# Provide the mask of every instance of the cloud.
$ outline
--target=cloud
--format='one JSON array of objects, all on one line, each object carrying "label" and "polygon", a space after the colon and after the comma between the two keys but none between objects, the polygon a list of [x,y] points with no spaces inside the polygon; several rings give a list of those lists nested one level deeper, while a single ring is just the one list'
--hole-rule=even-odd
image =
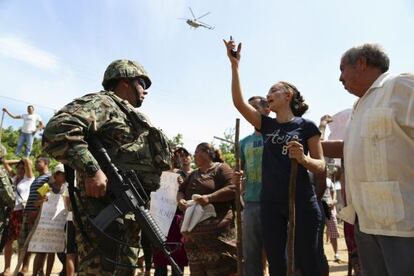
[{"label": "cloud", "polygon": [[43,50],[37,48],[30,43],[18,37],[10,36],[4,36],[0,38],[0,55],[27,63],[39,68],[51,71],[56,71],[59,69],[60,65],[58,57],[54,55]]}]

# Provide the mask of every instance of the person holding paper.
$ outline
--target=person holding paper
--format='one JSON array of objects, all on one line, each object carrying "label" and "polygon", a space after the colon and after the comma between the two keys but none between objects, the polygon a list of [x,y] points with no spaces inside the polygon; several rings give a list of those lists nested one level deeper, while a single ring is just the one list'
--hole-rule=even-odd
[{"label": "person holding paper", "polygon": [[[63,196],[68,193],[67,188],[68,184],[65,179],[65,173],[63,164],[58,163],[53,170],[53,174],[49,177],[48,182],[42,185],[37,191],[39,195],[35,205],[41,208],[46,201],[50,200],[51,193],[58,195]],[[51,275],[55,259],[55,252],[51,251],[40,251],[36,253],[35,260],[33,264],[33,271],[38,273],[42,273],[45,262],[47,263],[46,268],[46,276]],[[69,203],[66,198],[65,207]],[[37,225],[37,232],[39,228],[39,225]],[[41,209],[42,214],[45,210]],[[62,231],[61,235],[63,236],[64,232]],[[56,208],[56,206],[53,207]],[[30,250],[30,244],[29,247]]]},{"label": "person holding paper", "polygon": [[231,168],[221,160],[220,152],[215,150],[211,144],[206,143],[202,143],[197,146],[194,157],[197,169],[193,171],[180,187],[178,194],[178,205],[181,210],[185,211],[189,205],[190,199],[196,194],[194,201],[202,206],[213,204],[216,213],[216,217],[211,217],[199,223],[189,232],[184,232],[185,238],[184,245],[189,260],[189,264],[191,275],[228,275],[237,271],[237,260],[235,243],[231,242],[235,240],[235,231],[231,206],[234,199],[235,191],[235,187],[232,182],[233,172]]},{"label": "person holding paper", "polygon": [[[172,254],[173,258],[180,267],[182,271],[184,271],[184,267],[188,265],[188,261],[183,242],[182,241],[182,235],[180,231],[180,226],[183,220],[183,212],[177,207],[176,211],[167,236],[167,242],[176,244]],[[189,175],[192,171],[191,164],[192,158],[190,153],[183,147],[178,147],[173,151],[172,167],[171,171],[180,175],[177,180],[177,184],[181,185],[183,182]],[[168,272],[168,267],[169,263],[161,251],[155,250],[153,256],[153,261],[155,268],[154,276],[167,276]],[[173,271],[172,275],[175,276],[176,275]]]}]

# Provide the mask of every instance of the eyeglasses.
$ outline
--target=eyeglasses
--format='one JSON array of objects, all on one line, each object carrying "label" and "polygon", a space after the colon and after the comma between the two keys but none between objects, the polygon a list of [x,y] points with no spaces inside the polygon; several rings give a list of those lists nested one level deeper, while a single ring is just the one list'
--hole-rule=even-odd
[{"label": "eyeglasses", "polygon": [[136,78],[137,81],[140,86],[145,90],[146,88],[146,81],[145,83],[144,79],[140,78]]}]

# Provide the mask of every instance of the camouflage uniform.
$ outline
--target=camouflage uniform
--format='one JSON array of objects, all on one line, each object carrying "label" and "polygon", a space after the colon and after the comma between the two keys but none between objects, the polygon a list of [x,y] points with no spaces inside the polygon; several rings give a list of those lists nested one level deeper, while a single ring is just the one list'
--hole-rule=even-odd
[{"label": "camouflage uniform", "polygon": [[[78,203],[80,213],[94,217],[105,207],[111,203],[110,197],[94,198],[86,196],[84,182],[88,172],[88,168],[99,168],[99,165],[88,149],[87,137],[92,134],[97,136],[107,150],[114,164],[121,170],[135,170],[146,191],[155,191],[159,186],[161,170],[154,165],[153,158],[148,142],[148,129],[144,127],[138,129],[134,127],[128,115],[120,109],[119,104],[123,105],[127,110],[137,112],[127,101],[120,98],[112,91],[102,91],[98,93],[89,94],[75,100],[64,107],[50,120],[44,131],[43,140],[44,150],[57,159],[76,169],[77,173],[77,185],[81,192],[81,204]],[[99,243],[97,235],[92,230],[91,225],[87,221],[86,216],[81,216],[86,232],[90,235],[93,245],[89,245],[77,231],[78,252],[81,262],[80,275],[125,275],[132,274],[132,271],[121,270],[118,266],[114,274],[102,270],[99,256],[85,258],[97,244],[106,245],[105,241]],[[142,66],[129,60],[119,60],[112,63],[105,72],[103,85],[113,79],[140,77],[147,89],[151,82]],[[139,241],[139,226],[133,219],[132,214],[115,227],[116,238],[125,240],[131,245],[137,245]],[[121,245],[122,252],[115,253],[122,258],[117,260],[122,263],[136,264],[138,250]],[[145,117],[141,114],[137,113],[141,120],[146,121]]]}]

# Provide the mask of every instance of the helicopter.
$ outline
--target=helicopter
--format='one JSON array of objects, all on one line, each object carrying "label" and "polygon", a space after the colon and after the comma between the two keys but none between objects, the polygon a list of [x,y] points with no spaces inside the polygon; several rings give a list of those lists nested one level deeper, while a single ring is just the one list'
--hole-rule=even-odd
[{"label": "helicopter", "polygon": [[212,30],[214,29],[214,26],[211,26],[207,24],[200,21],[199,20],[199,19],[204,17],[211,13],[209,12],[208,12],[201,16],[197,18],[195,16],[190,6],[189,9],[193,18],[194,19],[182,18],[178,18],[181,19],[186,20],[186,22],[191,28],[195,28],[202,27]]}]

